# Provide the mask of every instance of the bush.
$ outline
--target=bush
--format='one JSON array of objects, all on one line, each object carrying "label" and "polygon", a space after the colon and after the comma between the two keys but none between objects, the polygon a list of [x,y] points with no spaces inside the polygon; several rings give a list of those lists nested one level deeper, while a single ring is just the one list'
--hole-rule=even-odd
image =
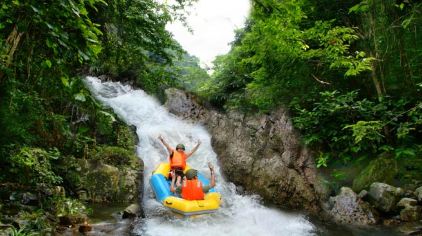
[{"label": "bush", "polygon": [[304,143],[322,152],[317,160],[319,166],[327,166],[331,158],[348,162],[355,157],[375,157],[385,152],[392,153],[397,158],[414,157],[420,144],[422,121],[422,106],[415,101],[385,97],[382,101],[374,100],[360,99],[358,91],[354,91],[342,94],[338,91],[325,91],[304,101],[294,100],[290,105],[293,115],[293,125],[302,132]]},{"label": "bush", "polygon": [[15,154],[10,157],[9,162],[11,167],[10,172],[20,177],[14,179],[22,184],[27,185],[35,185],[41,183],[43,183],[51,186],[62,182],[62,178],[54,173],[51,162],[60,158],[60,153],[57,149],[53,149],[49,151],[39,148],[23,147]]},{"label": "bush", "polygon": [[133,165],[138,158],[134,155],[132,150],[128,150],[120,147],[112,146],[104,146],[98,148],[94,158],[102,161],[106,164],[112,165],[115,166],[129,166]]}]

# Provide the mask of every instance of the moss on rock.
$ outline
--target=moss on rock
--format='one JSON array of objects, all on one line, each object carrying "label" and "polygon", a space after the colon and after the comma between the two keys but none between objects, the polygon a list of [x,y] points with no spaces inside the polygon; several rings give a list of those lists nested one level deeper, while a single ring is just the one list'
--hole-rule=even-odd
[{"label": "moss on rock", "polygon": [[143,162],[135,155],[131,151],[115,146],[103,146],[98,149],[91,159],[81,159],[69,158],[68,161],[72,164],[64,164],[67,166],[73,166],[67,170],[65,180],[77,195],[81,194],[80,198],[92,202],[132,202],[137,200],[143,167]]},{"label": "moss on rock", "polygon": [[389,184],[393,184],[395,176],[398,174],[398,164],[396,159],[387,155],[383,155],[371,161],[366,168],[363,169],[353,181],[353,191],[359,192],[364,189],[369,187],[372,183],[376,182],[380,182]]}]

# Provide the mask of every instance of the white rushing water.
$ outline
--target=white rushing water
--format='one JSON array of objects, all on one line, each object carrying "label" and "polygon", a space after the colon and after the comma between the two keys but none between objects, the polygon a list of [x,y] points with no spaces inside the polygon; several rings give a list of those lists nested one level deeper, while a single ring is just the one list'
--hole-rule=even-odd
[{"label": "white rushing water", "polygon": [[[137,147],[137,153],[144,162],[145,166],[144,176],[145,182],[143,203],[146,217],[144,221],[135,227],[135,234],[150,236],[169,236],[178,235],[182,236],[215,235],[240,235],[244,236],[251,235],[264,235],[269,236],[274,235],[314,235],[315,227],[301,214],[288,213],[266,207],[261,204],[258,197],[240,195],[236,193],[234,185],[224,180],[221,174],[216,155],[211,146],[211,137],[204,127],[198,124],[192,124],[181,120],[167,111],[158,101],[141,90],[135,90],[129,86],[113,82],[102,82],[94,77],[87,77],[86,81],[94,96],[106,105],[111,107],[126,123],[137,126],[137,134],[140,140]],[[149,179],[152,172],[159,163],[167,160],[167,151],[157,138],[160,134],[173,147],[179,143],[185,144],[188,152],[194,147],[199,139],[202,143],[198,150],[188,161],[189,165],[205,174],[209,178],[208,161],[215,166],[217,181],[216,190],[222,194],[222,206],[216,213],[192,217],[182,217],[173,213],[155,200],[149,183]]]}]

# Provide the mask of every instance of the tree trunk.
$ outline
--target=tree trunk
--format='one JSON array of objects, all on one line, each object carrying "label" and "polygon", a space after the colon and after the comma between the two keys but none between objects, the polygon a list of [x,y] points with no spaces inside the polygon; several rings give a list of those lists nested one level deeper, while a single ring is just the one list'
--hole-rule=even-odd
[{"label": "tree trunk", "polygon": [[[6,40],[6,48],[4,53],[1,53],[6,56],[6,60],[3,62],[5,67],[6,68],[11,67],[9,66],[13,63],[14,53],[15,53],[19,43],[23,34],[23,32],[18,32],[17,26],[15,24],[12,31],[9,35]],[[2,82],[4,76],[4,72],[0,71],[0,82]]]}]

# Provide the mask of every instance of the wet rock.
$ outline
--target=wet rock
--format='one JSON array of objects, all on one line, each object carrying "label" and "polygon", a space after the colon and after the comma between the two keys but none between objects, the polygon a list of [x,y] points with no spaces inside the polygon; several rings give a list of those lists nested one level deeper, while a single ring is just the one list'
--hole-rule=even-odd
[{"label": "wet rock", "polygon": [[395,226],[400,224],[401,222],[400,220],[396,219],[384,219],[383,221],[383,225],[388,226]]},{"label": "wet rock", "polygon": [[87,216],[83,214],[79,214],[77,215],[67,215],[59,217],[59,224],[62,226],[74,226],[78,224],[81,224],[87,221]]},{"label": "wet rock", "polygon": [[397,187],[396,190],[396,194],[400,199],[400,197],[404,197],[406,193],[404,189],[403,188]]},{"label": "wet rock", "polygon": [[243,193],[244,195],[245,191],[243,187],[241,186],[236,186],[235,188],[237,193],[242,195]]},{"label": "wet rock", "polygon": [[339,195],[330,198],[329,203],[329,208],[327,211],[334,221],[341,224],[364,225],[372,225],[377,223],[378,219],[375,213],[371,208],[369,204],[365,202],[360,200],[356,193],[353,192],[353,190],[347,187],[342,187]]},{"label": "wet rock", "polygon": [[417,220],[421,219],[421,211],[422,207],[420,206],[416,206],[406,205],[406,207],[402,210],[400,212],[400,219],[403,221],[411,222],[414,221],[419,221]]},{"label": "wet rock", "polygon": [[90,231],[92,231],[92,225],[88,224],[85,220],[84,224],[80,225],[78,231],[81,233],[86,233]]},{"label": "wet rock", "polygon": [[399,227],[398,230],[405,235],[419,236],[422,235],[422,225],[418,224],[411,224],[407,223]]},{"label": "wet rock", "polygon": [[417,188],[414,193],[414,194],[419,202],[422,202],[422,186],[418,188]]},{"label": "wet rock", "polygon": [[86,190],[78,190],[77,193],[78,199],[83,201],[87,201],[89,200],[88,193]]},{"label": "wet rock", "polygon": [[367,198],[368,194],[368,191],[364,190],[362,190],[358,195],[358,196],[360,199],[364,199]]},{"label": "wet rock", "polygon": [[26,192],[22,194],[22,196],[21,203],[27,205],[35,206],[38,205],[39,199],[38,201],[38,197],[34,194],[29,192]]},{"label": "wet rock", "polygon": [[370,187],[369,196],[370,202],[379,210],[386,213],[391,212],[395,209],[401,192],[396,190],[398,189],[390,185],[383,183],[373,183]]},{"label": "wet rock", "polygon": [[[142,193],[141,179],[143,171],[143,162],[138,157],[131,155],[119,160],[113,160],[114,163],[125,163],[119,166],[110,165],[97,160],[75,159],[68,158],[69,160],[75,168],[68,172],[69,179],[66,180],[73,183],[75,190],[74,190],[80,200],[91,202],[105,203],[108,202],[135,202],[139,200],[138,198]],[[109,158],[113,158],[111,154]]]},{"label": "wet rock", "polygon": [[134,218],[138,216],[141,210],[139,204],[132,204],[126,208],[123,212],[122,218],[124,219],[129,218]]},{"label": "wet rock", "polygon": [[397,204],[398,207],[414,206],[418,205],[417,204],[417,201],[415,199],[409,198],[402,198]]},{"label": "wet rock", "polygon": [[52,193],[53,195],[65,197],[66,194],[65,189],[63,186],[54,186],[52,189]]}]

